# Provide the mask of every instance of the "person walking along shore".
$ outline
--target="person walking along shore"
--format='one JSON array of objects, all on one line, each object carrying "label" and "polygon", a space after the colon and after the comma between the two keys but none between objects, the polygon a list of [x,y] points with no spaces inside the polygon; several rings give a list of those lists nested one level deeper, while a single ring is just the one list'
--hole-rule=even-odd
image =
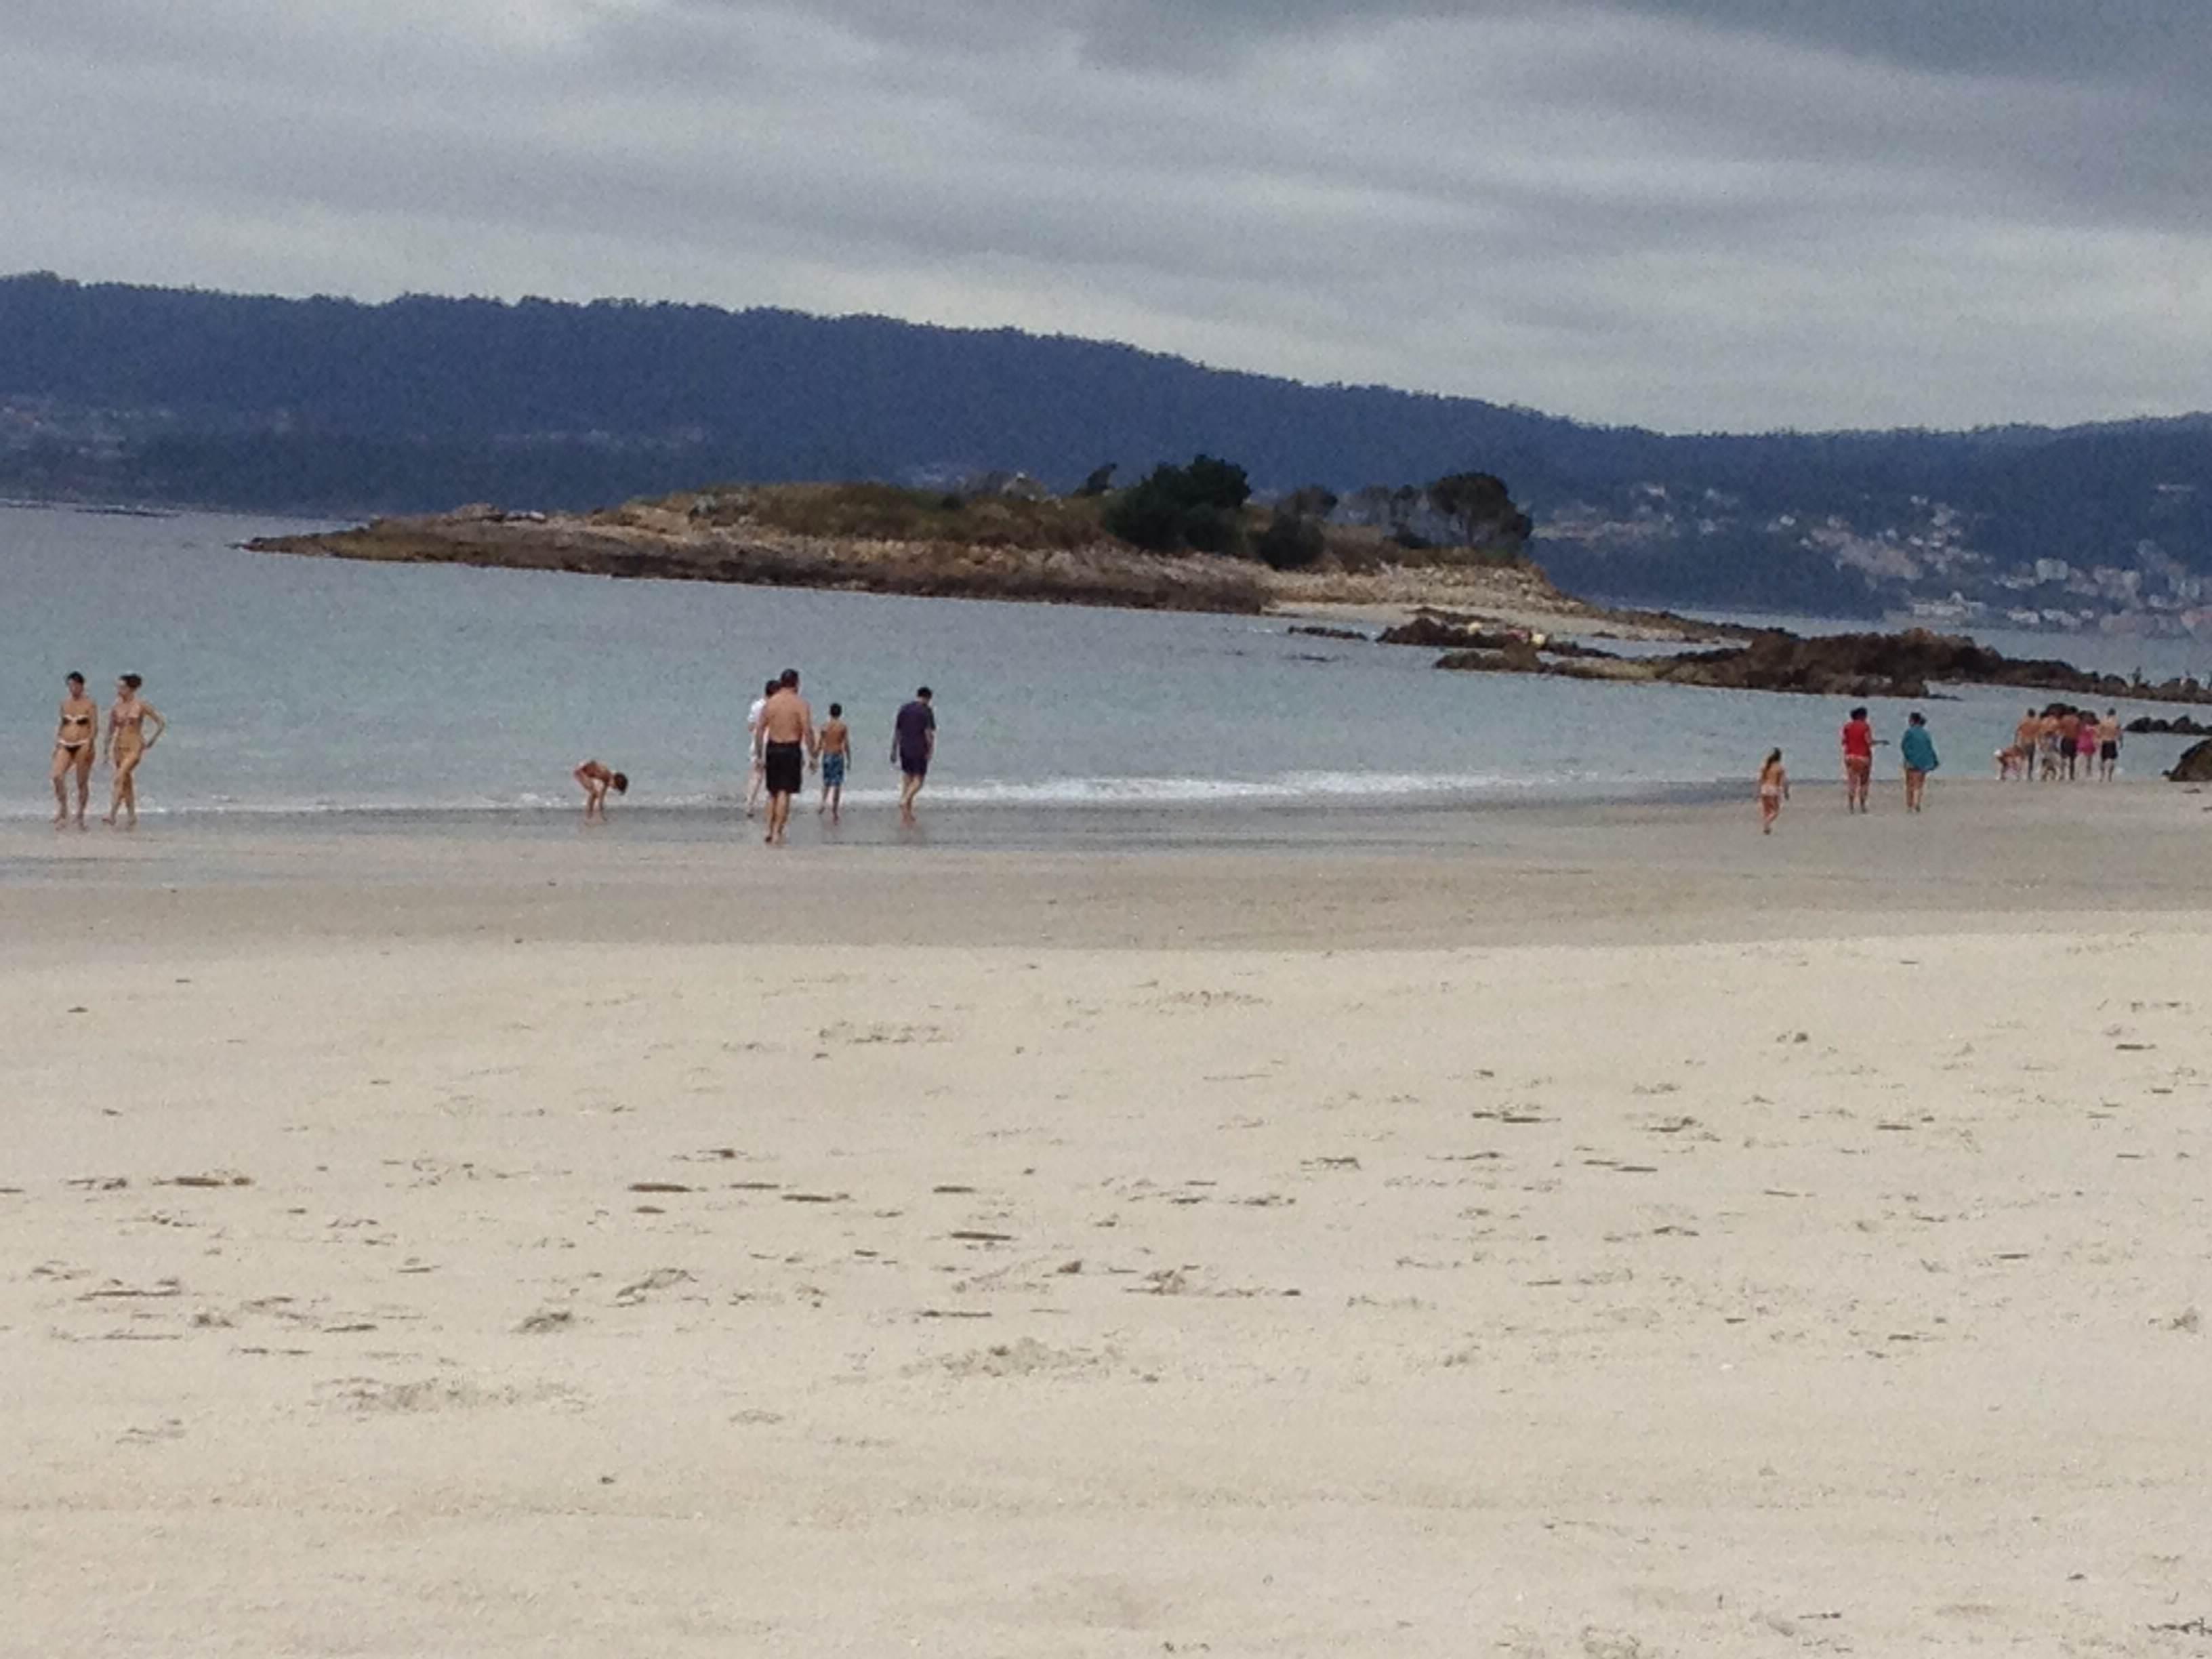
[{"label": "person walking along shore", "polygon": [[821,797],[817,815],[826,813],[833,826],[841,821],[842,791],[851,753],[849,728],[842,717],[842,704],[833,702],[829,708],[829,719],[821,731],[817,750],[821,780]]},{"label": "person walking along shore", "polygon": [[1840,744],[1846,782],[1847,813],[1863,813],[1870,811],[1869,794],[1875,740],[1866,707],[1853,708],[1840,733]]},{"label": "person walking along shore", "polygon": [[916,823],[915,801],[925,783],[934,751],[937,728],[931,689],[923,685],[896,716],[891,760],[903,775],[899,801],[902,825],[909,827]]},{"label": "person walking along shore", "polygon": [[[137,828],[136,773],[142,761],[166,732],[166,721],[155,708],[139,697],[143,678],[133,672],[119,678],[115,702],[111,705],[108,716],[109,757],[114,770],[113,797],[106,823],[115,827],[119,814],[125,816],[125,829]],[[149,721],[154,728],[149,735],[144,728]]]},{"label": "person walking along shore", "polygon": [[2109,782],[2115,779],[2122,745],[2124,729],[2116,708],[2109,708],[2097,727],[2098,748],[2098,774],[2100,781]]},{"label": "person walking along shore", "polygon": [[1774,748],[1770,753],[1760,770],[1757,785],[1762,833],[1771,835],[1783,805],[1789,794],[1789,785],[1781,748]]},{"label": "person walking along shore", "polygon": [[1927,779],[1941,764],[1923,716],[1917,710],[1910,714],[1906,731],[1900,740],[1899,751],[1904,770],[1905,795],[1907,811],[1922,811]]},{"label": "person walking along shore", "polygon": [[86,693],[84,675],[73,672],[65,678],[66,693],[60,704],[55,746],[51,769],[51,779],[57,805],[54,823],[58,830],[70,823],[69,779],[74,772],[76,787],[75,823],[82,831],[88,806],[89,781],[97,754],[100,708]]},{"label": "person walking along shore", "polygon": [[768,702],[779,689],[779,681],[772,679],[765,682],[763,692],[751,702],[748,709],[745,721],[749,754],[748,778],[744,799],[744,813],[748,819],[752,817],[758,808],[765,785],[762,730],[762,721]]},{"label": "person walking along shore", "polygon": [[796,670],[786,670],[777,683],[775,693],[767,699],[759,726],[763,775],[769,801],[766,845],[783,844],[793,799],[804,788],[806,769],[817,753],[817,742],[809,707],[799,693],[799,676]]}]

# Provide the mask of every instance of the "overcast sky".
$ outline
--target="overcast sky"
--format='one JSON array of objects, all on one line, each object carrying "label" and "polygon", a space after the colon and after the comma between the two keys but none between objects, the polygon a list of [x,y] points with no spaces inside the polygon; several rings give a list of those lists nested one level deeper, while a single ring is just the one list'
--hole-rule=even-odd
[{"label": "overcast sky", "polygon": [[2078,420],[2212,405],[2212,0],[7,0],[0,32],[0,269],[279,292],[632,295],[1107,336],[1240,368],[1450,392],[1667,429]]}]

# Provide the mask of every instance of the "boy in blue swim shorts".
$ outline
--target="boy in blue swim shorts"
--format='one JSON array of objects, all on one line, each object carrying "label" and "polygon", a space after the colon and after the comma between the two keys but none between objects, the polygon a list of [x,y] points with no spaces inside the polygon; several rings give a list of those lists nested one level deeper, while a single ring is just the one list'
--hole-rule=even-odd
[{"label": "boy in blue swim shorts", "polygon": [[849,729],[842,718],[842,703],[830,703],[828,720],[819,736],[818,759],[822,781],[822,794],[817,813],[827,812],[833,824],[840,820],[842,787],[849,758]]}]

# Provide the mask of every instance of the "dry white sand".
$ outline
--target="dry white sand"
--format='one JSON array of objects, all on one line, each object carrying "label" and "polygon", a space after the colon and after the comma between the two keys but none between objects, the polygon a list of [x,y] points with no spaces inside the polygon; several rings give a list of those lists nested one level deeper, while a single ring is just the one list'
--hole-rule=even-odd
[{"label": "dry white sand", "polygon": [[[2203,1653],[2211,1606],[2212,1052],[2203,916],[2101,911],[1880,915],[1885,878],[1819,857],[1813,830],[1752,890],[1644,860],[1624,828],[1551,865],[1516,854],[1517,891],[1565,945],[1452,946],[1474,913],[1434,914],[1420,949],[1324,949],[1344,870],[1418,894],[1455,891],[1456,860],[1125,860],[1079,880],[1048,859],[733,858],[720,877],[585,881],[574,910],[524,902],[547,879],[571,895],[604,843],[495,880],[437,852],[373,882],[0,890],[0,1025],[10,1098],[0,1189],[0,1397],[9,1449],[0,1545],[6,1654],[1387,1654]],[[672,890],[755,907],[783,867],[877,905],[875,944],[692,939],[670,919]],[[2146,799],[2130,846],[2184,883],[2198,803]],[[1153,932],[1121,949],[1049,942],[1046,887]],[[1602,893],[1634,872],[1650,943],[1624,942],[1573,894]],[[1254,949],[1163,945],[1251,933],[1254,883],[1277,893],[1276,938]],[[907,911],[878,902],[921,868],[933,896]],[[919,942],[957,912],[970,927],[957,947]]]}]

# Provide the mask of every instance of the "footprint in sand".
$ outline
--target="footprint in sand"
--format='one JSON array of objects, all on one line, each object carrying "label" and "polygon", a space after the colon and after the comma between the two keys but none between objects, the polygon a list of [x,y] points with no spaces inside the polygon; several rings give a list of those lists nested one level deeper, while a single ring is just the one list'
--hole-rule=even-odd
[{"label": "footprint in sand", "polygon": [[415,1413],[549,1403],[574,1405],[581,1402],[577,1391],[563,1385],[544,1382],[526,1387],[506,1386],[487,1387],[465,1378],[431,1378],[394,1382],[372,1377],[353,1376],[332,1379],[317,1386],[317,1396],[325,1406],[361,1414]]},{"label": "footprint in sand", "polygon": [[694,1281],[694,1276],[686,1270],[672,1267],[655,1269],[641,1279],[620,1289],[613,1298],[617,1306],[639,1305],[653,1294]]}]

